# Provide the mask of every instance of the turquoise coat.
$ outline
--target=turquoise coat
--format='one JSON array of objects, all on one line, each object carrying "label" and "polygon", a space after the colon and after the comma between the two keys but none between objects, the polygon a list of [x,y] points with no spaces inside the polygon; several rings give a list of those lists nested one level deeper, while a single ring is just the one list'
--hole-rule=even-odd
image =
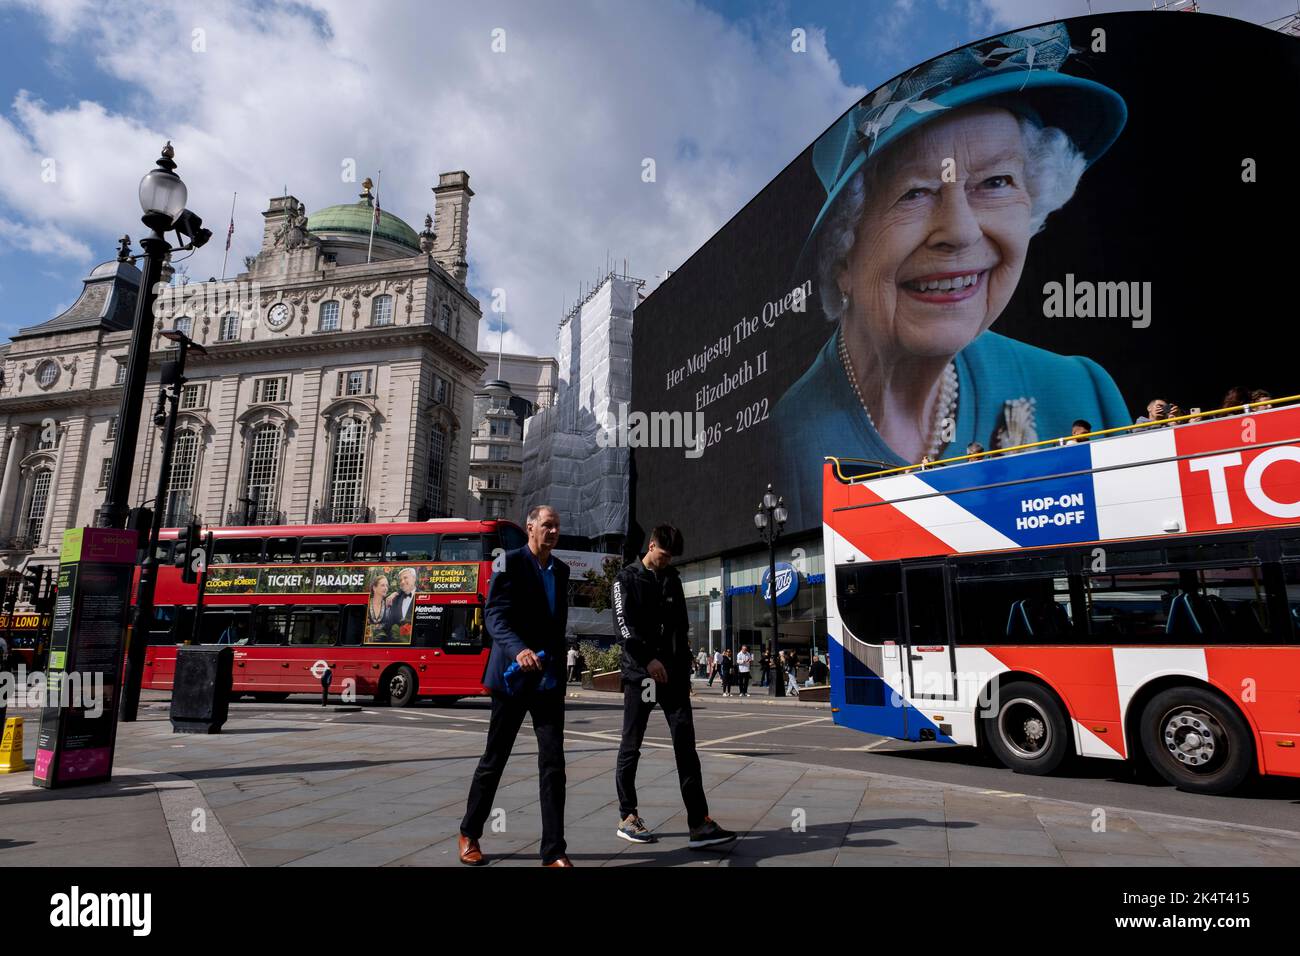
[{"label": "turquoise coat", "polygon": [[[1096,430],[1130,425],[1126,406],[1114,381],[1101,366],[1086,357],[1060,355],[986,330],[955,356],[959,395],[955,434],[944,455],[960,455],[974,440],[991,450],[1006,400],[1034,397],[1037,434],[1040,441],[1069,435],[1074,421],[1083,418]],[[841,366],[837,352],[837,334],[832,334],[804,375],[794,383],[777,404],[773,417],[777,458],[775,492],[784,496],[791,512],[789,528],[812,528],[821,522],[822,461],[826,455],[872,459],[895,465],[909,464],[888,447],[868,419]]]}]

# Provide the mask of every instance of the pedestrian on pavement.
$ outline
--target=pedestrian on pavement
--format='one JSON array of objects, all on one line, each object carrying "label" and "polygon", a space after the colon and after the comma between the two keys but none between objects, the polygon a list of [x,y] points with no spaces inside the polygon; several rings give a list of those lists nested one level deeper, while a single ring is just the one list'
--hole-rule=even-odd
[{"label": "pedestrian on pavement", "polygon": [[[491,692],[491,713],[485,751],[474,773],[459,838],[459,860],[469,866],[485,863],[478,841],[492,809],[498,785],[525,716],[531,714],[538,749],[539,789],[542,824],[541,855],[544,866],[570,867],[564,836],[565,775],[563,737],[565,693],[563,675],[567,613],[568,565],[551,554],[559,539],[560,521],[556,510],[541,504],[527,513],[527,545],[504,553],[503,567],[492,574],[485,616],[492,647],[482,681]],[[514,663],[525,674],[522,684],[507,683],[506,671]]]},{"label": "pedestrian on pavement", "polygon": [[616,834],[633,843],[657,842],[639,816],[635,780],[641,747],[651,711],[658,703],[668,723],[689,830],[688,848],[699,849],[731,842],[737,837],[710,819],[696,744],[690,697],[689,621],[680,576],[671,563],[684,550],[681,532],[671,525],[658,525],[651,531],[647,555],[631,562],[616,576],[610,596],[620,643],[624,703],[622,737],[617,757],[616,780],[620,820]]},{"label": "pedestrian on pavement", "polygon": [[705,678],[707,675],[707,670],[709,662],[709,656],[702,647],[697,658],[697,669],[699,678]]},{"label": "pedestrian on pavement", "polygon": [[788,655],[785,664],[785,669],[787,684],[787,695],[797,697],[798,695],[798,688],[797,673],[798,661],[796,655],[792,652],[783,652]]},{"label": "pedestrian on pavement", "polygon": [[820,656],[814,655],[813,661],[810,667],[810,677],[814,685],[823,685],[827,683],[828,677],[828,669],[827,665]]},{"label": "pedestrian on pavement", "polygon": [[571,644],[568,649],[566,657],[566,663],[569,682],[575,682],[579,679],[576,672],[577,662],[577,646]]},{"label": "pedestrian on pavement", "polygon": [[750,679],[750,672],[753,656],[748,650],[747,645],[742,647],[736,659],[738,677],[739,691],[741,697],[748,697],[748,690]]},{"label": "pedestrian on pavement", "polygon": [[765,687],[769,686],[772,663],[771,653],[764,651],[761,661],[761,681],[760,686]]},{"label": "pedestrian on pavement", "polygon": [[721,650],[715,650],[713,657],[712,665],[709,676],[708,686],[712,687],[714,678],[720,675],[722,659],[723,655]]},{"label": "pedestrian on pavement", "polygon": [[734,667],[730,647],[723,652],[722,659],[719,666],[723,695],[725,698],[731,696],[731,688],[733,681]]}]

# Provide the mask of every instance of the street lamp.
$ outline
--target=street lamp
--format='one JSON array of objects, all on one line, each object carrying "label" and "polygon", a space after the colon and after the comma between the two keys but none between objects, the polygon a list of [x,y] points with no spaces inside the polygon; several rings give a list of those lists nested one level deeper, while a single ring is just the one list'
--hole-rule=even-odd
[{"label": "street lamp", "polygon": [[[141,241],[141,284],[137,298],[132,339],[118,417],[118,432],[114,445],[108,485],[101,521],[104,527],[125,528],[129,509],[129,484],[132,475],[150,353],[153,311],[164,263],[173,250],[163,234],[172,229],[184,230],[191,240],[179,249],[200,248],[212,234],[201,227],[201,220],[185,209],[188,189],[175,171],[174,150],[168,141],[152,170],[146,173],[139,184],[139,200],[143,212],[142,221],[150,232]],[[125,240],[120,258],[129,258]]]},{"label": "street lamp", "polygon": [[[141,240],[140,283],[133,323],[133,331],[118,417],[118,431],[114,445],[105,504],[101,513],[101,525],[113,528],[126,528],[129,509],[129,497],[149,362],[154,307],[164,264],[171,252],[202,247],[212,234],[201,226],[201,219],[185,208],[189,191],[175,171],[174,149],[168,141],[154,167],[141,180],[138,193],[147,235]],[[143,564],[133,638],[129,641],[120,720],[133,721],[136,717],[144,655],[144,642],[152,612],[153,573],[146,588]],[[155,566],[154,548],[160,516],[154,515],[154,525],[145,531],[149,544],[144,561]],[[174,249],[163,235],[172,230],[189,238]],[[125,240],[120,258],[129,258]],[[148,600],[148,617],[139,614]]]},{"label": "street lamp", "polygon": [[769,568],[768,589],[770,597],[772,617],[771,674],[768,689],[769,696],[785,697],[785,682],[779,654],[779,622],[776,598],[776,545],[788,517],[788,513],[782,498],[774,494],[770,483],[753,518],[760,537],[769,546]]}]

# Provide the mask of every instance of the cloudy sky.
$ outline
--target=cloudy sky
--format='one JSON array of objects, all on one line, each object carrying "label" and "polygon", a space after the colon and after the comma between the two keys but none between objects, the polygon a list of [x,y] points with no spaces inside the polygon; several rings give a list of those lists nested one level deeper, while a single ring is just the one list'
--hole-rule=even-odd
[{"label": "cloudy sky", "polygon": [[[801,3],[727,0],[530,0],[465,2],[318,0],[278,3],[175,2],[143,5],[102,0],[0,0],[0,335],[43,321],[74,301],[88,268],[113,256],[116,236],[141,232],[135,188],[166,139],[172,140],[193,208],[217,236],[186,263],[193,280],[219,274],[232,194],[238,191],[231,273],[259,246],[266,200],[286,188],[313,209],[356,199],[359,179],[383,171],[381,205],[420,229],[439,171],[466,169],[476,194],[470,207],[470,285],[487,312],[492,289],[505,289],[505,349],[552,355],[555,326],[566,306],[613,261],[653,284],[687,258],[858,97],[916,62],[1003,29],[1089,12],[1088,0],[816,0]],[[1299,0],[1202,0],[1201,9],[1263,23],[1297,12]],[[1093,12],[1151,8],[1148,1],[1091,0]],[[496,350],[496,324],[482,323],[480,345]],[[807,50],[794,51],[793,30],[804,30]],[[654,160],[654,182],[644,182],[645,159]]]}]

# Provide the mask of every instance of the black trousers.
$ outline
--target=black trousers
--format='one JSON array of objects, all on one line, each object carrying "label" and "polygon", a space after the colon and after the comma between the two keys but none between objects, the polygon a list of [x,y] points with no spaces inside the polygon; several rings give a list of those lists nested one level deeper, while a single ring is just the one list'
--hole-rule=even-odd
[{"label": "black trousers", "polygon": [[739,672],[739,690],[741,694],[746,694],[748,690],[751,677],[750,672]]},{"label": "black trousers", "polygon": [[667,720],[672,741],[681,792],[687,812],[688,826],[693,829],[701,825],[709,813],[703,786],[701,767],[697,752],[688,684],[654,684],[655,699],[643,701],[644,686],[639,682],[624,681],[624,708],[622,737],[616,763],[616,785],[620,808],[620,817],[624,818],[637,812],[635,781],[641,748],[651,711],[658,702]]},{"label": "black trousers", "polygon": [[565,698],[562,688],[513,696],[494,692],[486,749],[474,773],[469,794],[466,814],[461,825],[461,834],[479,840],[489,816],[499,783],[526,714],[531,714],[538,747],[539,785],[542,822],[541,856],[544,863],[551,863],[566,853],[564,834],[564,811],[566,784],[563,743],[564,704]]}]

